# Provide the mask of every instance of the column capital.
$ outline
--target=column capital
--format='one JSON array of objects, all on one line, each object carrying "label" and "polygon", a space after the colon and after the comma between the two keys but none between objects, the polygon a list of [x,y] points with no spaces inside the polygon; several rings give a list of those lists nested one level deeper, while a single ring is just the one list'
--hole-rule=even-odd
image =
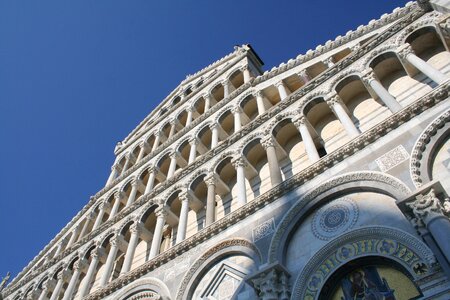
[{"label": "column capital", "polygon": [[217,179],[214,173],[213,173],[206,175],[204,179],[205,184],[208,186],[212,185],[216,186],[217,182]]},{"label": "column capital", "polygon": [[266,150],[270,147],[275,147],[275,142],[274,138],[271,134],[262,138],[260,142],[263,148]]},{"label": "column capital", "polygon": [[291,293],[291,287],[289,284],[289,277],[291,276],[287,270],[281,264],[275,264],[277,265],[272,265],[260,271],[246,280],[249,283],[254,287],[258,294],[263,295],[262,299],[290,299]]},{"label": "column capital", "polygon": [[125,196],[125,193],[124,193],[120,191],[116,191],[114,194],[114,198],[117,200],[121,201]]},{"label": "column capital", "polygon": [[131,152],[126,155],[126,159],[129,159],[127,160],[132,161],[136,158],[132,152]]},{"label": "column capital", "polygon": [[62,270],[62,271],[58,273],[57,278],[58,280],[62,280],[64,282],[68,282],[70,280],[71,274],[67,269],[66,269]]},{"label": "column capital", "polygon": [[298,128],[303,125],[306,125],[307,121],[306,117],[304,115],[300,115],[298,116],[293,119],[292,118],[292,123]]},{"label": "column capital", "polygon": [[281,80],[277,81],[274,85],[278,88],[279,86],[283,86],[284,88],[284,84],[283,80]]},{"label": "column capital", "polygon": [[187,191],[183,191],[185,192],[181,192],[178,196],[178,197],[181,203],[182,202],[189,202],[189,197]]},{"label": "column capital", "polygon": [[211,98],[211,94],[208,92],[204,93],[202,96],[206,101],[206,99],[210,99]]},{"label": "column capital", "polygon": [[178,121],[178,119],[176,118],[171,118],[169,121],[170,124],[172,125],[176,125],[176,124]]},{"label": "column capital", "polygon": [[301,69],[303,70],[300,70],[297,74],[305,83],[311,80],[311,77],[309,73],[306,69]]},{"label": "column capital", "polygon": [[257,90],[253,92],[253,95],[256,97],[264,97],[264,94],[262,90]]},{"label": "column capital", "polygon": [[130,227],[130,232],[131,234],[135,234],[139,235],[141,231],[141,227],[139,226],[138,222],[134,222]]},{"label": "column capital", "polygon": [[121,169],[121,168],[118,164],[114,164],[111,168],[112,173],[113,172],[116,171],[120,171]]},{"label": "column capital", "polygon": [[333,67],[335,65],[335,61],[333,57],[331,56],[327,58],[323,61],[328,67]]},{"label": "column capital", "polygon": [[45,282],[45,286],[44,289],[47,289],[49,291],[55,290],[54,289],[56,285],[56,281],[53,279],[51,278]]},{"label": "column capital", "polygon": [[246,160],[242,157],[238,157],[238,158],[233,159],[232,158],[231,163],[234,167],[235,168],[242,167],[246,167],[247,165],[247,164]]},{"label": "column capital", "polygon": [[185,110],[188,112],[193,112],[195,109],[193,105],[191,104],[185,107],[187,108]]},{"label": "column capital", "polygon": [[237,106],[232,107],[231,111],[233,115],[234,114],[238,114],[242,113],[242,109],[239,105],[235,105]]},{"label": "column capital", "polygon": [[159,207],[155,209],[155,214],[157,217],[158,218],[166,218],[168,214],[167,209],[169,209],[165,206],[159,206]]},{"label": "column capital", "polygon": [[413,50],[410,44],[409,43],[405,43],[397,48],[396,51],[400,58],[405,59],[410,54],[414,54]]},{"label": "column capital", "polygon": [[378,80],[377,79],[375,76],[375,74],[372,68],[369,67],[363,71],[361,75],[362,75],[361,78],[363,82],[371,84],[369,83],[372,81]]},{"label": "column capital", "polygon": [[359,44],[356,44],[352,46],[351,46],[350,50],[353,52],[354,52],[358,51],[361,47],[362,46],[358,43]]},{"label": "column capital", "polygon": [[340,97],[336,92],[328,93],[325,100],[329,106],[333,106],[337,104],[342,104],[342,101]]},{"label": "column capital", "polygon": [[445,211],[439,200],[435,194],[433,187],[427,193],[416,195],[415,200],[405,204],[410,208],[411,208],[414,215],[417,219],[422,220],[425,224],[429,221],[435,217],[440,216],[444,216]]},{"label": "column capital", "polygon": [[145,141],[141,141],[139,144],[139,146],[145,150],[149,149],[149,144]]},{"label": "column capital", "polygon": [[225,78],[226,79],[223,79],[220,81],[223,86],[228,86],[229,82],[229,79]]},{"label": "column capital", "polygon": [[242,72],[247,71],[245,70],[249,70],[249,66],[248,65],[244,65],[242,66],[238,69]]},{"label": "column capital", "polygon": [[219,124],[215,122],[214,122],[210,124],[209,127],[211,130],[215,130],[214,129],[218,128]]},{"label": "column capital", "polygon": [[188,138],[190,139],[188,141],[191,146],[195,144],[196,146],[199,142],[197,138],[198,137],[193,136],[195,137]]},{"label": "column capital", "polygon": [[133,178],[135,179],[132,179],[131,184],[132,188],[136,188],[141,184],[142,184],[141,180],[137,178]]},{"label": "column capital", "polygon": [[178,151],[174,151],[170,153],[169,156],[171,159],[176,159],[178,157],[179,153]]}]

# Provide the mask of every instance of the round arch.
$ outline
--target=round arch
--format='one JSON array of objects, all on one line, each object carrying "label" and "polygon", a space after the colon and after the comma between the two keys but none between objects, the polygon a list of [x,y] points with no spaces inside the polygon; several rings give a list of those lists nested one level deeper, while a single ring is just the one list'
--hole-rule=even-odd
[{"label": "round arch", "polygon": [[290,236],[299,225],[301,219],[320,203],[327,201],[332,196],[344,195],[356,191],[366,190],[376,192],[390,196],[395,199],[401,199],[409,195],[411,191],[406,185],[396,178],[390,175],[379,172],[364,171],[348,173],[331,179],[323,183],[318,187],[312,190],[298,200],[285,215],[278,225],[274,234],[270,245],[268,259],[270,264],[279,261],[283,263],[283,256],[287,242]]},{"label": "round arch", "polygon": [[192,295],[196,286],[196,279],[205,274],[209,267],[224,258],[234,255],[243,255],[255,260],[258,267],[262,261],[262,257],[258,248],[248,240],[240,238],[236,238],[223,241],[209,249],[194,262],[182,280],[175,299],[180,300],[184,300],[191,299]]},{"label": "round arch", "polygon": [[167,286],[160,280],[156,278],[148,277],[150,278],[143,278],[135,280],[132,284],[127,285],[122,291],[116,295],[115,299],[126,300],[148,299],[146,298],[139,298],[138,295],[141,295],[146,292],[154,292],[162,298],[157,298],[163,300],[167,300],[171,299],[171,295],[169,290]]}]

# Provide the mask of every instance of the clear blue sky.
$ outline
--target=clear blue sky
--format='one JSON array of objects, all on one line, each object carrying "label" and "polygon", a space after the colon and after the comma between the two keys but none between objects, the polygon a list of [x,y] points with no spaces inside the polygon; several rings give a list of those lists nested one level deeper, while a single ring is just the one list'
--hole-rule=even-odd
[{"label": "clear blue sky", "polygon": [[113,150],[116,142],[121,140],[187,75],[195,72],[232,51],[235,44],[250,43],[265,63],[266,70],[350,30],[399,6],[403,6],[407,1],[348,0],[344,1],[214,1],[208,0],[186,1],[114,0],[78,1],[31,1],[1,0],[0,5],[0,143],[0,277],[10,270],[14,277],[72,218],[105,183],[114,159]]}]

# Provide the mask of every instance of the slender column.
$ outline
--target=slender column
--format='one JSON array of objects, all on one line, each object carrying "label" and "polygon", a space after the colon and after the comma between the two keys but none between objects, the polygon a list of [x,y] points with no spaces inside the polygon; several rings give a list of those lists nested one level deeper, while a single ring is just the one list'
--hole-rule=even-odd
[{"label": "slender column", "polygon": [[362,78],[363,82],[371,88],[377,95],[381,100],[389,109],[392,113],[396,113],[398,111],[402,109],[402,107],[397,101],[384,87],[375,77],[374,71],[370,68],[364,72]]},{"label": "slender column", "polygon": [[259,116],[260,115],[261,115],[266,111],[264,103],[263,96],[264,96],[262,91],[260,90],[259,90],[255,92],[257,107]]},{"label": "slender column", "polygon": [[298,74],[299,78],[303,81],[304,84],[308,83],[311,79],[311,77],[306,69],[301,70]]},{"label": "slender column", "polygon": [[231,111],[233,113],[234,119],[234,131],[236,132],[240,130],[241,128],[241,116],[242,110],[239,106],[235,106]]},{"label": "slender column", "polygon": [[121,201],[122,201],[123,197],[123,192],[116,192],[114,195],[115,201],[110,213],[108,220],[112,219],[117,213],[119,209]]},{"label": "slender column", "polygon": [[62,240],[64,241],[61,241],[54,255],[54,257],[56,257],[62,252],[63,248],[65,248],[67,244],[68,241],[66,240]]},{"label": "slender column", "polygon": [[80,224],[78,224],[74,229],[70,239],[69,240],[68,245],[67,243],[67,248],[71,247],[77,239],[79,235],[81,228],[80,229]]},{"label": "slender column", "polygon": [[139,179],[134,179],[131,184],[132,188],[126,204],[126,207],[130,206],[133,202],[134,203],[138,189],[139,181]]},{"label": "slender column", "polygon": [[135,252],[137,245],[139,240],[140,230],[138,223],[135,222],[130,228],[131,236],[128,245],[125,258],[124,261],[120,274],[122,274],[126,273],[130,271]]},{"label": "slender column", "polygon": [[329,95],[328,94],[328,99],[326,99],[327,104],[330,106],[350,137],[353,138],[359,135],[360,131],[357,129],[344,107],[344,102],[343,104],[338,94],[334,93],[333,93]]},{"label": "slender column", "polygon": [[176,162],[178,153],[175,151],[169,155],[171,159],[168,171],[167,178],[172,178],[176,170]]},{"label": "slender column", "polygon": [[237,201],[239,205],[240,206],[245,205],[247,201],[246,194],[245,176],[245,172],[244,167],[245,169],[246,164],[245,160],[241,157],[238,158],[232,161],[232,163],[236,170],[237,182],[238,189],[237,196]]},{"label": "slender column", "polygon": [[243,71],[244,83],[248,83],[251,79],[251,75],[250,72],[249,67],[248,65],[244,65],[241,69],[242,73]]},{"label": "slender column", "polygon": [[159,130],[156,134],[155,132],[155,140],[152,147],[151,152],[154,152],[157,148],[158,147],[160,142],[161,136],[162,133]]},{"label": "slender column", "polygon": [[275,84],[275,85],[277,88],[279,93],[280,99],[281,100],[285,99],[288,95],[288,93],[283,81],[281,79],[280,81]]},{"label": "slender column", "polygon": [[155,179],[156,173],[157,172],[156,167],[150,167],[148,170],[149,174],[149,178],[146,186],[144,194],[147,194],[151,192],[153,188]]},{"label": "slender column", "polygon": [[124,174],[130,165],[133,157],[133,156],[131,153],[127,155],[125,163],[123,168],[122,169],[122,174]]},{"label": "slender column", "polygon": [[119,236],[113,236],[110,240],[110,248],[103,272],[99,282],[99,286],[101,287],[103,286],[109,281],[111,274],[118,250]]},{"label": "slender column", "polygon": [[78,282],[82,267],[85,262],[83,261],[76,261],[73,267],[73,272],[69,283],[68,286],[65,291],[64,295],[63,300],[68,300],[72,299],[73,294],[75,290],[76,285]]},{"label": "slender column", "polygon": [[80,298],[84,297],[85,296],[89,293],[90,286],[95,274],[99,260],[99,250],[98,248],[91,250],[91,261],[83,283],[80,288],[79,291]]},{"label": "slender column", "polygon": [[211,144],[211,149],[215,148],[217,146],[219,139],[218,131],[218,127],[219,125],[215,123],[214,123],[210,125],[211,133],[212,131]]},{"label": "slender column", "polygon": [[38,299],[39,300],[44,300],[48,299],[47,296],[49,292],[49,291],[54,290],[54,289],[56,285],[54,280],[53,279],[49,279],[45,284],[45,287],[43,288],[41,293]]},{"label": "slender column", "polygon": [[105,202],[102,202],[99,206],[99,211],[96,218],[95,222],[93,226],[92,231],[96,230],[100,225],[103,219],[106,207],[107,206]]},{"label": "slender column", "polygon": [[142,142],[140,145],[140,150],[138,156],[136,160],[136,162],[138,162],[144,157],[145,153],[145,152],[149,147],[148,143],[146,142]]},{"label": "slender column", "polygon": [[216,191],[215,193],[216,185],[217,181],[214,175],[215,174],[211,174],[204,178],[204,180],[207,186],[207,194],[206,215],[206,226],[208,226],[214,222],[215,221],[216,213]]},{"label": "slender column", "polygon": [[334,66],[335,64],[334,58],[332,57],[328,57],[324,62],[325,66],[326,64],[328,68],[330,68]]},{"label": "slender column", "polygon": [[163,230],[165,223],[166,218],[168,213],[167,212],[164,207],[160,207],[156,209],[155,213],[157,217],[156,225],[155,228],[155,232],[154,232],[150,251],[149,256],[149,260],[153,258],[157,255],[159,254],[159,250],[161,245]]},{"label": "slender column", "polygon": [[86,220],[79,235],[78,240],[82,239],[86,234],[89,226],[91,223],[91,222],[95,217],[95,216],[94,212],[91,212],[87,215]]},{"label": "slender column", "polygon": [[163,247],[162,245],[163,251],[164,251],[170,248],[171,246],[171,231],[172,231],[170,227],[166,224],[163,228],[163,242],[162,240]]},{"label": "slender column", "polygon": [[194,108],[191,106],[190,105],[187,109],[187,114],[186,127],[190,125],[192,123],[193,113]]},{"label": "slender column", "polygon": [[313,163],[320,159],[318,152],[312,137],[306,124],[306,119],[304,116],[300,116],[300,117],[294,120],[293,121],[294,124],[298,129],[300,133],[302,139],[304,143],[306,152],[311,163]]},{"label": "slender column", "polygon": [[106,185],[107,185],[111,184],[118,175],[119,173],[118,167],[117,165],[113,165],[111,169],[111,173],[107,181]]},{"label": "slender column", "polygon": [[440,84],[447,80],[448,76],[444,74],[440,71],[436,69],[422,59],[415,55],[410,44],[406,43],[397,49],[397,54],[404,59],[436,83]]},{"label": "slender column", "polygon": [[281,170],[280,169],[277,156],[276,154],[275,143],[272,136],[271,135],[266,137],[261,140],[261,144],[266,151],[267,159],[268,159],[269,169],[272,186],[275,186],[282,182]]},{"label": "slender column", "polygon": [[178,196],[181,202],[181,206],[179,222],[178,224],[176,242],[177,244],[184,240],[186,236],[187,226],[189,207],[189,201],[188,197],[186,193],[184,193]]},{"label": "slender column", "polygon": [[57,282],[55,287],[50,298],[50,300],[55,300],[59,299],[60,294],[64,283],[67,279],[68,275],[68,273],[66,270],[62,270],[57,276],[58,281]]},{"label": "slender column", "polygon": [[230,92],[229,80],[228,79],[224,79],[222,82],[223,87],[224,91],[224,98],[227,98],[229,96]]},{"label": "slender column", "polygon": [[198,139],[195,137],[189,140],[190,147],[190,151],[189,155],[188,164],[190,164],[195,161],[196,157],[196,151],[197,153],[196,147],[197,149]]},{"label": "slender column", "polygon": [[211,106],[211,95],[209,93],[205,93],[203,96],[203,97],[205,101],[204,110],[204,114]]},{"label": "slender column", "polygon": [[170,121],[171,126],[168,138],[169,139],[175,134],[176,124],[179,121],[175,118]]},{"label": "slender column", "polygon": [[446,258],[447,262],[450,262],[450,241],[449,237],[450,227],[450,220],[445,216],[443,207],[438,198],[436,197],[434,189],[430,189],[427,194],[419,194],[414,201],[407,203],[406,205],[411,208],[416,219],[425,224],[439,248]]}]

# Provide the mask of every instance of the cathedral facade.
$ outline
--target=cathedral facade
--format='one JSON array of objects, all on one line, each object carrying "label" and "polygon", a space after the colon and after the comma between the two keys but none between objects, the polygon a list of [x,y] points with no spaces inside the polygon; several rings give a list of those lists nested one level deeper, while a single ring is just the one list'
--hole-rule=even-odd
[{"label": "cathedral facade", "polygon": [[116,159],[106,184],[3,291],[4,299],[66,300],[73,299],[177,299],[267,299],[449,299],[450,291],[450,94],[450,14],[427,3],[412,2],[387,14],[264,73],[261,59],[250,45],[236,46],[233,52],[185,79],[115,148]]}]

